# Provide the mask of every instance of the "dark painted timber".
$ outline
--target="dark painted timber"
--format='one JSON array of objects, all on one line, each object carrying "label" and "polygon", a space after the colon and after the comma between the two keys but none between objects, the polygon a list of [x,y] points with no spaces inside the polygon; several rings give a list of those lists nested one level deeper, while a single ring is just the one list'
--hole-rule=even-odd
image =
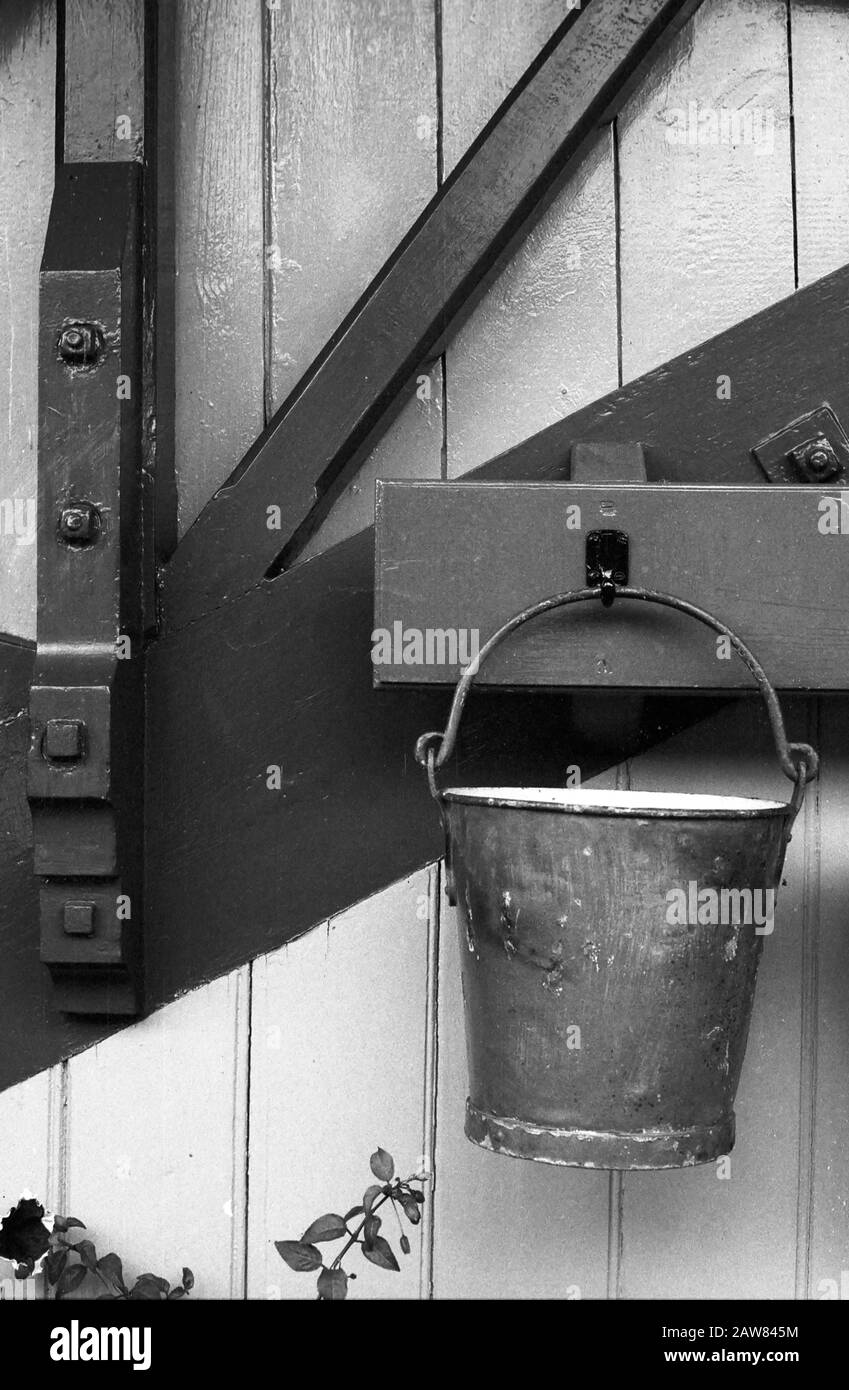
[{"label": "dark painted timber", "polygon": [[[165,584],[165,622],[173,628],[182,626],[286,568],[389,423],[418,367],[436,354],[531,223],[581,160],[600,125],[615,113],[659,45],[698,7],[697,0],[591,0],[580,10],[572,10],[228,480],[202,512],[175,552]],[[268,529],[269,509],[280,507],[282,528]]]},{"label": "dark painted timber", "polygon": [[[378,482],[376,516],[375,680],[384,684],[453,684],[480,647],[514,615],[552,595],[601,583],[588,575],[587,556],[591,535],[624,534],[629,565],[620,583],[671,593],[713,613],[754,651],[776,688],[803,690],[846,690],[849,686],[849,629],[838,617],[836,595],[849,595],[849,510],[839,485],[716,487],[657,484],[502,483],[491,480],[472,482]],[[727,644],[718,644],[679,612],[616,601],[547,614],[515,633],[482,667],[477,681],[495,685],[697,690],[751,688],[751,676]]]},{"label": "dark painted timber", "polygon": [[[442,852],[431,801],[412,751],[418,733],[444,727],[450,691],[372,689],[374,532],[367,531],[152,645],[147,664],[146,900],[147,1008],[152,1008],[309,930],[326,917],[422,865]],[[843,270],[593,404],[469,476],[540,479],[566,476],[572,443],[580,440],[644,441],[650,479],[752,484],[762,477],[748,449],[788,420],[828,400],[841,420],[849,419],[845,326],[849,304],[849,270]],[[704,717],[718,702],[697,697],[650,697],[640,725],[611,738],[611,720],[593,721],[582,699],[549,694],[489,694],[472,696],[456,775],[472,781],[494,772],[507,780],[560,781],[565,767],[577,763],[586,777]],[[46,981],[39,987],[34,946],[22,945],[34,918],[4,911],[0,925],[0,1008],[6,1021],[0,1086],[7,1086],[113,1030],[111,1024],[68,1022],[48,1009]],[[627,695],[594,692],[593,712],[606,703],[615,718]],[[731,401],[716,400],[716,378],[725,373],[733,380]],[[280,767],[280,791],[268,790],[269,768]],[[24,823],[27,809],[20,792],[17,825]]]}]

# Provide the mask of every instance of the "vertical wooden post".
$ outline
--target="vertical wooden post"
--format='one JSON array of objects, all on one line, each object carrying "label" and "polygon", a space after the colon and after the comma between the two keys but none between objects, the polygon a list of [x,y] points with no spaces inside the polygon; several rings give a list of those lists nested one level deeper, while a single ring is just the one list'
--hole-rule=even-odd
[{"label": "vertical wooden post", "polygon": [[141,1009],[144,679],[142,646],[154,619],[149,443],[154,409],[150,317],[145,295],[152,183],[144,178],[145,119],[152,109],[144,91],[155,38],[155,25],[144,0],[67,0],[64,38],[64,113],[54,196],[40,279],[39,524],[37,656],[30,700],[31,736],[28,787],[33,817],[35,870],[41,881],[41,958],[53,975],[58,1007],[67,1013],[130,1016]]}]

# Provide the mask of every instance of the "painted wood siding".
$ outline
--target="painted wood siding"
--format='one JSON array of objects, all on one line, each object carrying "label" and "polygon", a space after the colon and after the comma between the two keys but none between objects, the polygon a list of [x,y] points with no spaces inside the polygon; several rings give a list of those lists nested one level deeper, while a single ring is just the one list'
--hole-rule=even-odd
[{"label": "painted wood siding", "polygon": [[[199,1297],[313,1297],[312,1284],[287,1272],[270,1242],[297,1234],[319,1210],[358,1200],[374,1145],[392,1149],[400,1167],[434,1174],[427,1220],[400,1277],[364,1268],[357,1297],[820,1297],[849,1265],[847,1054],[849,770],[844,736],[847,700],[794,700],[790,727],[821,748],[824,769],[790,849],[777,932],[766,944],[738,1107],[739,1136],[726,1179],[713,1168],[670,1174],[575,1172],[504,1160],[472,1147],[462,1136],[466,1067],[455,914],[446,906],[435,865],[67,1063],[0,1096],[0,1167],[2,1203],[26,1186],[89,1221],[99,1244],[123,1247],[130,1267],[193,1265]],[[312,542],[312,555],[368,521],[374,476],[450,477],[849,259],[844,202],[849,150],[848,12],[842,4],[776,0],[706,0],[499,277]],[[413,0],[286,0],[278,7],[186,0],[178,18],[177,223],[177,424],[181,530],[189,523],[566,11],[564,0]],[[21,328],[0,368],[0,416],[8,435],[1,491],[34,486],[35,276],[49,191],[54,55],[50,4],[1,44],[0,184],[13,192],[0,287]],[[755,701],[735,707],[599,780],[605,784],[785,794]],[[761,142],[681,144],[669,132],[699,112],[746,106],[762,113]],[[34,557],[3,541],[0,626],[32,634]],[[19,167],[22,140],[38,176]]]}]

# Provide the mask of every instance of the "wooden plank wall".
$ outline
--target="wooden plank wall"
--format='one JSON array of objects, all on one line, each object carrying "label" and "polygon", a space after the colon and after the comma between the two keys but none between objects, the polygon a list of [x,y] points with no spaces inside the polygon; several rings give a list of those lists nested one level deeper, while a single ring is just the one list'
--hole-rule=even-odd
[{"label": "wooden plank wall", "polygon": [[[496,1158],[462,1138],[465,1056],[455,922],[433,866],[0,1099],[0,1202],[27,1186],[90,1221],[99,1243],[121,1247],[131,1268],[193,1264],[200,1296],[272,1298],[315,1295],[276,1259],[272,1239],[295,1235],[319,1210],[358,1200],[374,1145],[392,1149],[401,1167],[435,1174],[428,1218],[399,1277],[364,1268],[355,1296],[470,1297],[822,1296],[849,1266],[846,1192],[849,935],[846,931],[847,702],[795,701],[791,728],[824,751],[823,775],[790,851],[779,929],[767,943],[738,1106],[739,1136],[727,1181],[711,1169],[668,1175],[571,1172]],[[529,433],[849,259],[845,214],[849,83],[840,56],[849,38],[849,14],[841,4],[796,0],[707,0],[488,293],[310,546],[312,555],[368,520],[374,476],[454,477]],[[565,0],[329,0],[246,7],[235,0],[186,0],[178,17],[177,224],[177,424],[181,530],[186,527],[562,16]],[[48,4],[0,50],[1,71],[18,73],[0,125],[0,185],[32,200],[29,216],[4,229],[6,265],[0,283],[22,326],[10,360],[17,406],[0,397],[17,474],[34,477],[34,287],[52,134],[52,31]],[[605,778],[608,784],[783,792],[754,705],[728,712]],[[669,127],[695,101],[697,108],[761,109],[763,141],[738,147],[673,144]],[[26,558],[4,544],[0,624],[28,634],[34,627]],[[18,168],[22,135],[42,182]]]},{"label": "wooden plank wall", "polygon": [[[6,0],[0,20],[0,257],[0,375],[0,504],[0,589],[0,630],[34,639],[36,555],[34,523],[36,501],[38,274],[52,195],[54,156],[56,41],[55,7],[51,0]],[[29,515],[32,531],[19,526],[9,533],[8,503],[24,523]]]}]

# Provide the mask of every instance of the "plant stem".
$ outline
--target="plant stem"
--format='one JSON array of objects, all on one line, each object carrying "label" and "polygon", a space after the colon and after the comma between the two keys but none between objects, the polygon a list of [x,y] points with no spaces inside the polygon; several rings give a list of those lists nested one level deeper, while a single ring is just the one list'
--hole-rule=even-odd
[{"label": "plant stem", "polygon": [[[359,1237],[363,1229],[368,1218],[365,1216],[355,1232],[351,1234],[349,1240],[332,1262],[330,1269],[337,1269],[340,1265],[341,1261],[354,1244],[358,1243]],[[374,1202],[369,1215],[374,1214],[375,1210],[384,1204],[389,1198],[389,1193],[383,1193],[379,1199]]]}]

